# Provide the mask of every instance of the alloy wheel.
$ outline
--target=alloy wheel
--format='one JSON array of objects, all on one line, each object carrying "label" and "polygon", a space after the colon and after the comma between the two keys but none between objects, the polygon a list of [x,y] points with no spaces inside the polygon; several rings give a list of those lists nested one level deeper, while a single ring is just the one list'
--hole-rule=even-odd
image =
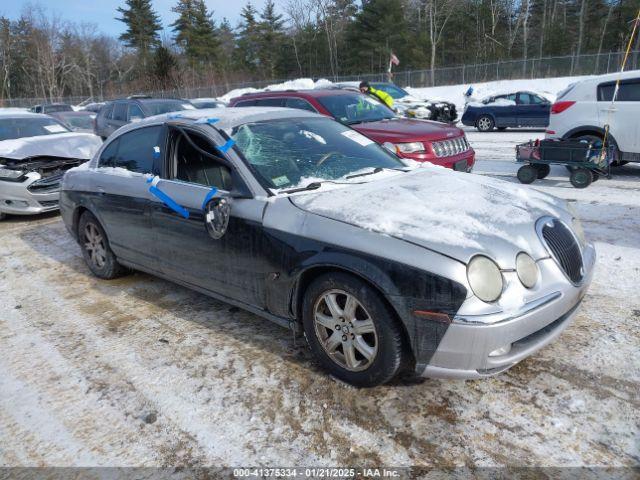
[{"label": "alloy wheel", "polygon": [[491,129],[491,120],[487,117],[481,117],[478,121],[478,126],[479,130],[483,131],[487,131]]},{"label": "alloy wheel", "polygon": [[367,369],[375,360],[378,350],[378,337],[374,322],[362,304],[352,295],[340,289],[333,289],[323,293],[317,300],[314,307],[314,323],[316,335],[323,349],[335,363],[350,371],[361,371]]},{"label": "alloy wheel", "polygon": [[95,224],[91,223],[87,223],[84,230],[84,246],[89,255],[91,262],[98,268],[102,268],[106,262],[106,246],[103,237]]}]

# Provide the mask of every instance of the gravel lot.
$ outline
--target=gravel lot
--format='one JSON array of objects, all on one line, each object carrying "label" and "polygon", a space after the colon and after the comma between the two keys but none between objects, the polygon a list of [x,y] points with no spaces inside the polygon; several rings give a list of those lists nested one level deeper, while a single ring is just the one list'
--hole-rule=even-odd
[{"label": "gravel lot", "polygon": [[[585,190],[572,189],[564,169],[554,167],[550,177],[531,186],[574,201],[583,218],[587,235],[596,242],[599,257],[594,282],[573,325],[553,344],[499,377],[480,381],[403,381],[369,390],[358,390],[335,381],[318,368],[303,345],[296,345],[288,331],[255,316],[157,278],[138,273],[112,282],[92,277],[58,215],[8,219],[0,223],[0,466],[130,465],[143,466],[201,465],[342,466],[414,465],[431,467],[520,465],[529,466],[631,466],[640,464],[640,304],[640,166],[622,168],[612,180],[603,179]],[[469,139],[478,152],[477,172],[515,181],[514,144],[542,134],[538,132],[469,133]]]}]

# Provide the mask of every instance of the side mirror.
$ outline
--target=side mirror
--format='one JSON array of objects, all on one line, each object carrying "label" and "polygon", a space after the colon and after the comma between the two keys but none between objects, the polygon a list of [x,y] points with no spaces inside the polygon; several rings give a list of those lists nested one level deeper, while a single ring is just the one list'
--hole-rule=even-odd
[{"label": "side mirror", "polygon": [[210,236],[215,240],[217,240],[223,237],[227,230],[230,216],[230,206],[229,199],[224,197],[212,198],[205,206],[205,226]]}]

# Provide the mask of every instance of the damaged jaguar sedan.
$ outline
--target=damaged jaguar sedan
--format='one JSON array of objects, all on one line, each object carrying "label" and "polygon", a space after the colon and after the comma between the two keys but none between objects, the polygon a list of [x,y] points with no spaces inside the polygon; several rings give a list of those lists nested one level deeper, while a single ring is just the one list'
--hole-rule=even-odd
[{"label": "damaged jaguar sedan", "polygon": [[62,177],[67,170],[89,160],[102,144],[101,140],[93,134],[79,133],[72,132],[58,121],[46,115],[23,112],[10,112],[0,114],[0,220],[7,214],[30,215],[58,209],[59,188]]},{"label": "damaged jaguar sedan", "polygon": [[100,278],[110,279],[134,269],[151,273],[250,311],[305,336],[319,363],[335,376],[359,387],[385,383],[407,368],[427,377],[480,378],[504,371],[556,339],[571,322],[591,280],[596,251],[585,238],[578,219],[564,201],[499,180],[455,172],[432,165],[410,165],[357,132],[324,116],[299,110],[247,107],[191,111],[153,117],[118,130],[87,165],[67,172],[61,189],[61,211],[66,227],[77,240],[89,269]]}]

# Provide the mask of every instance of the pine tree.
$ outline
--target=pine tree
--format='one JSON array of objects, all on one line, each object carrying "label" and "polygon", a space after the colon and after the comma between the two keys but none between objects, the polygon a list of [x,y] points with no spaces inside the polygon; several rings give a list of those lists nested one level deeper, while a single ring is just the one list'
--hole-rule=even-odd
[{"label": "pine tree", "polygon": [[126,24],[127,29],[119,38],[128,47],[135,48],[144,60],[154,48],[160,45],[158,32],[161,28],[160,18],[152,8],[151,4],[151,0],[126,0],[125,3],[128,8],[118,7],[117,11],[123,16],[116,19]]},{"label": "pine tree", "polygon": [[170,50],[163,45],[161,45],[155,49],[153,57],[153,76],[157,83],[156,84],[159,88],[163,89],[176,88],[175,73],[177,66],[177,60]]},{"label": "pine tree", "polygon": [[239,31],[237,44],[239,55],[239,63],[242,68],[250,72],[256,72],[258,65],[258,50],[259,28],[257,18],[257,11],[249,1],[242,10],[241,15],[242,19],[238,28]]},{"label": "pine tree", "polygon": [[212,13],[208,12],[206,5],[203,0],[179,0],[178,4],[171,10],[179,15],[178,19],[171,25],[175,34],[175,41],[182,48],[186,55],[192,62],[201,64],[208,63],[212,63],[217,57],[219,44],[214,23],[212,19]]},{"label": "pine tree", "polygon": [[268,78],[274,78],[278,66],[281,60],[285,37],[283,28],[284,22],[281,14],[276,14],[274,0],[267,0],[263,10],[260,16],[260,21],[258,25],[259,38],[258,41],[258,57],[263,74]]},{"label": "pine tree", "polygon": [[224,72],[228,72],[232,70],[237,63],[234,59],[236,51],[236,37],[232,27],[227,19],[224,17],[217,30],[216,35],[219,41],[219,50],[220,54],[218,57],[218,64],[223,71]]}]

